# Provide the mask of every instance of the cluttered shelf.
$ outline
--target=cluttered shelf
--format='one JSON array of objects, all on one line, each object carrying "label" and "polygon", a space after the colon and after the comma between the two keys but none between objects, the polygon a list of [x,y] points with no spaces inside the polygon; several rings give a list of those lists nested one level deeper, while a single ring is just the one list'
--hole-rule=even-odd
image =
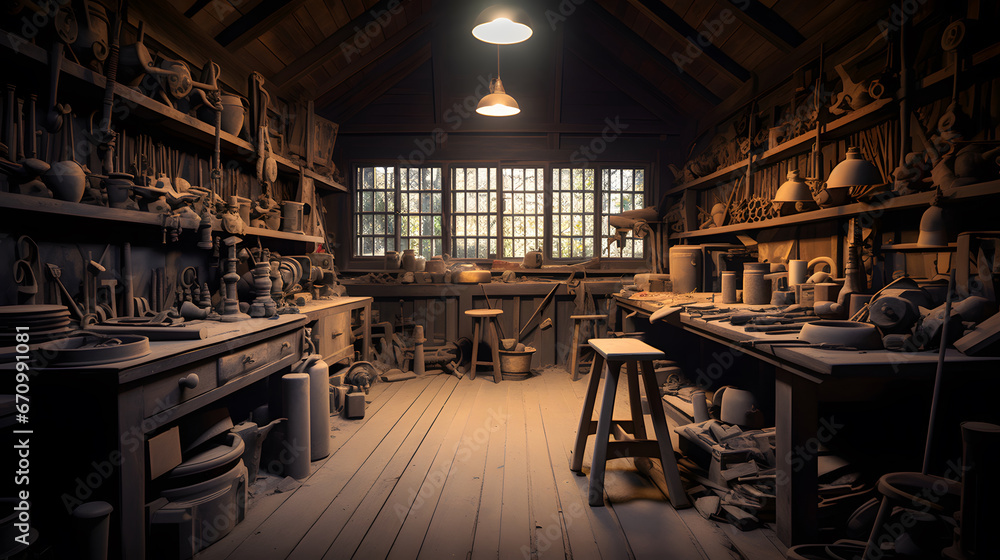
[{"label": "cluttered shelf", "polygon": [[[675,186],[667,191],[667,195],[677,194],[692,189],[703,189],[713,187],[746,170],[749,165],[760,165],[768,162],[786,158],[806,150],[810,143],[816,139],[818,133],[813,130],[786,141],[766,151],[758,158],[747,158],[702,177]],[[878,100],[825,124],[820,131],[820,135],[836,132],[840,135],[849,134],[871,123],[865,119],[889,116],[888,108],[893,107],[894,99],[887,98]]]},{"label": "cluttered shelf", "polygon": [[[121,109],[116,109],[115,117],[132,116],[144,121],[156,121],[159,126],[182,139],[190,141],[204,148],[214,147],[215,127],[194,117],[167,106],[125,85],[115,83],[114,93]],[[6,31],[0,30],[0,52],[4,52],[6,60],[28,61],[35,71],[40,71],[39,65],[49,67],[48,53],[43,48],[28,42]],[[91,90],[96,101],[106,88],[106,77],[69,60],[62,60],[60,77],[71,77],[75,85]],[[295,162],[278,154],[271,154],[279,170],[288,173],[299,173],[301,168],[305,176],[313,179],[317,185],[332,191],[346,192],[347,188],[332,179],[309,169],[302,168]],[[225,131],[220,131],[220,147],[223,155],[237,158],[247,162],[256,152],[251,143]]]},{"label": "cluttered shelf", "polygon": [[[58,216],[118,223],[126,223],[158,227],[163,227],[165,214],[143,211],[112,208],[39,197],[15,193],[0,193],[0,208],[11,210],[44,214]],[[251,227],[247,227],[243,233],[259,237],[314,243],[323,243],[322,237]],[[192,218],[182,218],[179,225],[183,229],[198,229],[199,221]],[[220,227],[214,227],[214,231],[223,231]]]},{"label": "cluttered shelf", "polygon": [[[874,201],[870,203],[860,202],[753,222],[734,224],[692,231],[674,233],[670,235],[670,239],[686,239],[738,233],[746,231],[786,226],[819,221],[851,217],[872,212],[927,207],[935,197],[935,191],[928,191]],[[1000,194],[1000,179],[954,188],[948,194],[948,200],[959,200]]]}]

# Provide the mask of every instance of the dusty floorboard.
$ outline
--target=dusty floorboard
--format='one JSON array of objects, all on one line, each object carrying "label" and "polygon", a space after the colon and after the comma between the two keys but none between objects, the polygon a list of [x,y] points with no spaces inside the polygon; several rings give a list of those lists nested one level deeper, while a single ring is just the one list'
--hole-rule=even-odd
[{"label": "dusty floorboard", "polygon": [[315,462],[310,476],[294,492],[255,496],[245,521],[224,539],[197,556],[197,560],[360,558],[469,558],[504,559],[519,558],[628,559],[663,558],[723,560],[784,558],[765,528],[748,534],[704,519],[692,509],[675,511],[653,483],[636,472],[630,460],[611,460],[606,475],[605,508],[587,506],[588,478],[569,471],[570,456],[587,378],[574,383],[561,368],[546,368],[528,380],[493,383],[489,376],[459,380],[449,376],[435,376],[376,386],[363,421],[332,419],[334,447],[330,458]]}]

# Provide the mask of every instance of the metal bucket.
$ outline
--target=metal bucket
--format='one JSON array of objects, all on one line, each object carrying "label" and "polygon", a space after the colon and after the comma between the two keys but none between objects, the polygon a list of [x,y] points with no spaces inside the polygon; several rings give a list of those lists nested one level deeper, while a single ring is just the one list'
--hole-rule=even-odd
[{"label": "metal bucket", "polygon": [[537,350],[532,347],[526,347],[524,351],[504,350],[499,350],[501,373],[505,379],[523,379],[531,376],[531,364],[533,353]]}]

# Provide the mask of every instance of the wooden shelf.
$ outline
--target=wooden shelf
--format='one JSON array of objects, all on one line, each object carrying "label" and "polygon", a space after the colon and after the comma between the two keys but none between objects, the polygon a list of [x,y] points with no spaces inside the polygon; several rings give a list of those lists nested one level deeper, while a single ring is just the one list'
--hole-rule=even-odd
[{"label": "wooden shelf", "polygon": [[[691,189],[700,189],[710,188],[730,179],[735,175],[745,171],[748,165],[756,166],[782,159],[807,151],[817,136],[817,131],[813,130],[786,141],[773,148],[766,151],[759,157],[745,159],[703,177],[675,186],[667,191],[667,195],[675,194]],[[818,133],[822,142],[822,136],[836,131],[840,137],[856,131],[872,123],[865,120],[882,115],[886,108],[894,104],[894,100],[888,98],[875,101],[857,110],[842,116],[824,125]]]},{"label": "wooden shelf", "polygon": [[[120,84],[115,84],[116,110],[116,119],[121,120],[124,107],[124,118],[134,117],[145,122],[155,121],[158,126],[178,137],[208,150],[214,150],[215,126],[167,106],[135,90]],[[16,36],[6,31],[0,31],[0,51],[7,50],[3,57],[8,60],[17,56],[48,69],[48,54],[46,50],[34,44],[23,42]],[[75,85],[91,90],[95,100],[99,100],[106,86],[106,77],[65,59],[62,64],[62,77],[70,77]],[[223,157],[235,158],[242,162],[248,162],[256,152],[252,144],[241,138],[223,131],[220,144]],[[307,168],[305,174],[314,180],[316,184],[328,190],[346,192],[348,188]],[[279,170],[291,174],[298,174],[301,168],[289,159],[279,155],[273,155]],[[65,89],[65,85],[61,83],[61,89]]]},{"label": "wooden shelf", "polygon": [[[935,195],[935,190],[890,198],[881,202],[867,203],[860,202],[749,223],[736,224],[694,231],[671,234],[670,239],[687,239],[739,233],[747,231],[788,226],[817,221],[847,218],[871,212],[879,212],[929,206]],[[946,196],[947,200],[956,200],[1000,194],[1000,179],[988,182],[975,184],[954,188]]]},{"label": "wooden shelf", "polygon": [[[31,196],[15,193],[0,193],[0,208],[18,211],[39,213],[73,218],[160,227],[164,225],[164,214],[133,210],[119,209]],[[245,234],[259,237],[311,243],[323,243],[322,237],[247,227]],[[201,221],[190,218],[183,218],[180,225],[184,229],[197,229]],[[214,228],[214,231],[221,232],[220,228]]]}]

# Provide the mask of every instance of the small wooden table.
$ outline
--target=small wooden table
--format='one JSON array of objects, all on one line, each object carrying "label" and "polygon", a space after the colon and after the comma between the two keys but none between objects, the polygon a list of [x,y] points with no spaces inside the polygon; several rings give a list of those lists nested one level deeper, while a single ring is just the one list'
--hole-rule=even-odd
[{"label": "small wooden table", "polygon": [[[591,506],[603,506],[605,465],[610,451],[611,458],[632,457],[655,457],[661,460],[670,499],[675,508],[686,507],[690,504],[681,482],[662,406],[649,406],[656,439],[648,439],[644,422],[638,384],[641,375],[647,397],[652,405],[659,395],[652,360],[665,358],[663,352],[639,340],[632,338],[612,338],[608,339],[592,339],[588,342],[596,352],[591,370],[589,383],[580,420],[570,470],[581,472],[587,437],[597,431],[590,477],[589,502]],[[626,365],[628,394],[632,421],[613,420],[614,404],[620,372],[622,365]],[[594,422],[592,416],[602,370],[606,362],[609,367],[598,421]],[[636,438],[620,441],[610,441],[612,423],[631,433]]]}]

